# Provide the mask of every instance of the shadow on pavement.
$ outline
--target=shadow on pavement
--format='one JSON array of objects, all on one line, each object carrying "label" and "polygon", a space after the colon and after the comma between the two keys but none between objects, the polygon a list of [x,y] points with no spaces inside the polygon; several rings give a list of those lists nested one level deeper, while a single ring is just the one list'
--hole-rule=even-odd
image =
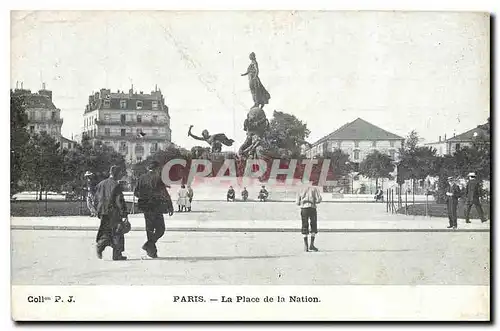
[{"label": "shadow on pavement", "polygon": [[171,261],[188,261],[192,262],[207,261],[223,261],[227,260],[250,259],[274,259],[286,257],[292,257],[296,255],[263,255],[261,256],[181,256],[163,257],[159,257],[154,259],[150,258],[131,258],[126,261],[133,261],[137,260],[150,261],[164,260]]},{"label": "shadow on pavement", "polygon": [[357,250],[355,249],[335,250],[321,250],[320,248],[319,252],[404,252],[415,251],[417,250],[407,249],[386,249],[388,250],[380,249],[372,249],[374,250],[366,249]]}]

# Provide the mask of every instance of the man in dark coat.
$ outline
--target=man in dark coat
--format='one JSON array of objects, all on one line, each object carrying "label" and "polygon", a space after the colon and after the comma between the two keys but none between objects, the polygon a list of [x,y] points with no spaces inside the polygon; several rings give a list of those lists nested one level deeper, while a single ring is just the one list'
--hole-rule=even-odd
[{"label": "man in dark coat", "polygon": [[446,193],[447,199],[447,207],[449,222],[449,228],[457,229],[457,214],[458,200],[461,195],[461,191],[459,187],[455,181],[453,177],[448,177],[449,186]]},{"label": "man in dark coat", "polygon": [[465,195],[466,199],[466,209],[465,213],[466,223],[471,223],[469,219],[470,215],[470,211],[473,205],[475,205],[477,211],[482,222],[486,222],[487,221],[484,215],[480,201],[480,184],[476,177],[475,173],[469,173],[468,178],[469,176],[469,180],[467,183]]},{"label": "man in dark coat", "polygon": [[112,166],[110,170],[110,177],[102,181],[97,185],[95,197],[97,202],[97,214],[100,219],[100,225],[96,239],[97,244],[96,249],[98,258],[102,260],[102,253],[107,246],[111,246],[113,250],[113,260],[126,260],[126,257],[122,255],[125,245],[124,234],[120,231],[120,226],[123,221],[127,220],[128,216],[126,205],[121,186],[118,181],[121,172],[120,168],[116,166]]},{"label": "man in dark coat", "polygon": [[157,161],[152,161],[148,168],[148,172],[140,176],[138,180],[137,185],[134,191],[134,195],[138,198],[138,208],[144,213],[147,239],[146,243],[141,248],[146,251],[148,257],[153,258],[158,258],[156,243],[163,235],[165,231],[165,223],[163,213],[165,212],[172,216],[174,212],[172,201],[164,183],[161,178],[161,167]]}]

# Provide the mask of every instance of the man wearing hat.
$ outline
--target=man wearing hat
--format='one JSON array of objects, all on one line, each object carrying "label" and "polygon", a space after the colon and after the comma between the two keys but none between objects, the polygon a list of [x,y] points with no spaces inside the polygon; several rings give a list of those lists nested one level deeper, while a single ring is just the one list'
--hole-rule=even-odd
[{"label": "man wearing hat", "polygon": [[130,229],[128,221],[128,214],[123,194],[122,188],[118,180],[119,180],[121,169],[115,165],[110,168],[110,176],[98,184],[96,188],[97,214],[101,221],[96,240],[97,244],[96,249],[98,258],[102,260],[102,254],[107,246],[111,246],[113,250],[113,260],[127,260],[122,254],[125,245],[124,234]]},{"label": "man wearing hat", "polygon": [[95,177],[93,173],[89,171],[86,171],[85,175],[84,173],[84,178],[86,179],[87,183],[87,196],[86,198],[87,206],[91,214],[91,217],[95,217],[97,216],[95,197],[94,199],[96,187],[95,181]]},{"label": "man wearing hat", "polygon": [[473,205],[475,205],[477,211],[482,222],[486,222],[487,221],[484,215],[480,202],[480,184],[476,177],[475,173],[472,172],[468,174],[469,180],[467,183],[466,188],[465,194],[466,200],[466,208],[465,215],[466,223],[471,223],[469,219],[470,215],[470,211]]},{"label": "man wearing hat", "polygon": [[140,176],[134,191],[134,195],[138,198],[138,207],[144,214],[147,240],[141,248],[146,251],[147,256],[151,258],[158,258],[156,243],[163,235],[165,231],[165,223],[163,213],[165,212],[172,216],[174,212],[171,198],[161,178],[161,169],[160,164],[156,161],[152,161],[148,167],[148,172]]},{"label": "man wearing hat", "polygon": [[454,178],[455,177],[448,177],[448,181],[449,185],[446,193],[447,199],[447,207],[449,222],[449,228],[457,229],[457,214],[458,200],[461,194],[461,191]]}]

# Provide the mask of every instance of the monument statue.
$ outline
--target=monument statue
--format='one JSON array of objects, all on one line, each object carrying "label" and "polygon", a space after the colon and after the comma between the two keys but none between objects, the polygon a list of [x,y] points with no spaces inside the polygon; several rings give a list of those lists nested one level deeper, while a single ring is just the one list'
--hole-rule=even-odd
[{"label": "monument statue", "polygon": [[222,143],[226,146],[232,146],[234,140],[229,138],[223,133],[219,133],[212,135],[209,134],[208,130],[203,130],[201,137],[192,134],[191,129],[193,128],[193,124],[189,127],[188,136],[189,136],[195,139],[207,142],[211,147],[211,153],[220,153],[222,149]]},{"label": "monument statue", "polygon": [[244,76],[248,75],[250,89],[254,103],[253,107],[257,107],[263,109],[264,105],[269,103],[270,95],[268,91],[264,87],[259,77],[259,69],[255,54],[253,51],[249,56],[251,62],[248,67],[247,72],[240,76]]}]

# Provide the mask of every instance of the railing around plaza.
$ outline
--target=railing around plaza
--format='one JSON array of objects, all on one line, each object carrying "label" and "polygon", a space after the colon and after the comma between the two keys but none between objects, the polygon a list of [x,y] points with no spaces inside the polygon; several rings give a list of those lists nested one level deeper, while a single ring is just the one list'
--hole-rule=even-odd
[{"label": "railing around plaza", "polygon": [[416,207],[417,204],[421,204],[424,206],[425,216],[429,216],[429,197],[426,193],[425,198],[420,195],[418,196],[419,198],[416,205],[416,195],[408,192],[408,191],[403,192],[397,187],[395,188],[387,189],[385,193],[387,198],[386,201],[386,211],[395,214],[403,214],[407,215],[412,214],[412,212]]}]

